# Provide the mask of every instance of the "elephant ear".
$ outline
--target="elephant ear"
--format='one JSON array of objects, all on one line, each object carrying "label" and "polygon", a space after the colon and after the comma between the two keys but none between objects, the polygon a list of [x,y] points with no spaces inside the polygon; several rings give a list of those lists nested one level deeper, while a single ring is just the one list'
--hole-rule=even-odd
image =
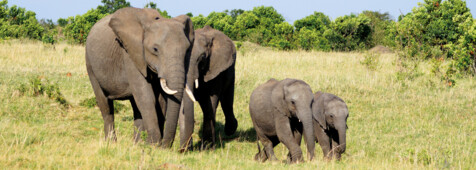
[{"label": "elephant ear", "polygon": [[194,39],[195,38],[194,29],[192,21],[189,16],[185,15],[181,15],[174,18],[173,19],[183,24],[184,26],[184,32],[186,36],[189,40],[191,42],[191,46],[193,45]]},{"label": "elephant ear", "polygon": [[127,52],[129,56],[134,63],[136,67],[145,78],[147,75],[147,64],[144,58],[144,54],[143,47],[144,49],[143,40],[144,28],[154,21],[161,18],[160,14],[156,10],[146,9],[142,9],[129,7],[127,8],[123,8],[118,10],[113,14],[109,24],[116,36]]},{"label": "elephant ear", "polygon": [[283,114],[288,117],[292,117],[292,116],[289,110],[288,105],[286,102],[286,95],[288,95],[288,91],[287,89],[289,85],[295,82],[296,82],[296,80],[290,79],[287,79],[283,80],[277,85],[275,87],[272,91],[272,103],[275,108],[282,114]]},{"label": "elephant ear", "polygon": [[327,124],[325,118],[325,95],[320,91],[318,92],[316,92],[314,96],[314,102],[312,105],[313,118],[315,119],[324,130],[327,130]]},{"label": "elephant ear", "polygon": [[203,33],[207,38],[212,40],[210,48],[209,64],[209,68],[204,76],[204,81],[207,82],[215,78],[222,72],[229,68],[235,63],[236,59],[236,49],[234,44],[232,40],[227,36],[223,33],[217,30],[212,29],[210,26],[205,26],[203,29]]}]

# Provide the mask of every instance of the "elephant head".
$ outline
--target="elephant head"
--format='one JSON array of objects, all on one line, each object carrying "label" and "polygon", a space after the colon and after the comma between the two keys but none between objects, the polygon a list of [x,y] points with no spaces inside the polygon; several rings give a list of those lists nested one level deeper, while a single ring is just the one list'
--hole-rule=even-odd
[{"label": "elephant head", "polygon": [[[121,9],[115,12],[110,20],[109,25],[117,37],[117,39],[124,48],[132,61],[141,74],[146,78],[157,76],[160,80],[160,85],[162,90],[167,93],[166,120],[165,128],[162,141],[164,145],[170,145],[173,141],[175,134],[177,123],[179,110],[184,88],[185,80],[185,63],[188,63],[190,52],[194,39],[194,32],[193,25],[189,17],[184,15],[171,19],[162,18],[156,9],[141,9],[129,7]],[[148,69],[153,72],[147,72]]]},{"label": "elephant head", "polygon": [[192,87],[199,88],[199,79],[203,79],[205,83],[215,78],[222,72],[233,65],[236,59],[236,49],[231,39],[223,33],[210,27],[211,26],[206,26],[203,28],[195,30],[195,40],[191,54],[189,68],[187,75],[187,83],[188,87]]},{"label": "elephant head", "polygon": [[339,159],[341,154],[345,152],[346,146],[346,134],[347,126],[346,122],[349,115],[348,109],[346,103],[340,98],[332,94],[327,93],[317,92],[314,96],[314,102],[312,107],[313,111],[313,117],[329,136],[336,144],[332,143],[331,149],[337,153],[337,158]]},{"label": "elephant head", "polygon": [[280,84],[280,85],[273,89],[272,94],[272,103],[280,113],[290,118],[297,118],[302,124],[303,128],[303,132],[308,151],[308,157],[310,161],[314,156],[315,143],[314,138],[312,112],[313,94],[310,86],[303,81],[299,80],[291,79],[284,79]]}]

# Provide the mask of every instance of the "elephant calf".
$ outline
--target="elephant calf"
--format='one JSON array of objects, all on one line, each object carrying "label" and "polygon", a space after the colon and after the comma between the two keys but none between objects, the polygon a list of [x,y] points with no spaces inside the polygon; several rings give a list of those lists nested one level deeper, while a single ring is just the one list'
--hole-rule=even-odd
[{"label": "elephant calf", "polygon": [[302,152],[300,147],[301,139],[301,135],[303,132],[307,146],[309,161],[314,157],[315,140],[313,130],[311,105],[313,100],[313,94],[310,86],[303,81],[292,79],[287,79],[280,81],[272,79],[256,88],[251,95],[249,107],[250,112],[254,127],[258,138],[264,147],[261,151],[258,143],[258,152],[255,156],[256,160],[266,161],[268,159],[277,160],[274,154],[273,148],[281,142],[289,149],[288,162],[294,163],[302,160]]},{"label": "elephant calf", "polygon": [[339,159],[341,158],[341,154],[345,152],[346,146],[346,134],[347,124],[346,124],[349,113],[346,103],[340,98],[332,94],[320,92],[316,92],[314,96],[314,102],[312,105],[313,115],[314,119],[313,123],[314,129],[314,133],[316,140],[320,145],[322,149],[325,158],[331,159],[334,158]]}]

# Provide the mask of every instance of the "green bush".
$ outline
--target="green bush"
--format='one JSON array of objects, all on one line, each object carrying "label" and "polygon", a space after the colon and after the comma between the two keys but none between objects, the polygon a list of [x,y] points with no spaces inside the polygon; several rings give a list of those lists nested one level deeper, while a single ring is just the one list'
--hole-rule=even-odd
[{"label": "green bush", "polygon": [[367,52],[365,53],[364,54],[364,58],[360,63],[365,66],[370,70],[374,71],[378,69],[379,67],[379,62],[380,54],[378,53],[371,52]]},{"label": "green bush", "polygon": [[17,89],[20,93],[20,95],[24,95],[36,97],[37,96],[46,96],[49,98],[54,100],[63,106],[68,107],[69,107],[69,104],[60,91],[59,86],[55,83],[51,83],[48,79],[39,77],[40,76],[36,76],[29,79],[29,83],[27,84],[23,83],[18,86]]},{"label": "green bush", "polygon": [[404,57],[428,59],[429,58],[438,58],[442,56],[449,58],[455,61],[454,68],[460,73],[465,73],[473,71],[474,59],[471,53],[474,52],[474,45],[476,42],[475,23],[469,9],[466,5],[466,2],[461,0],[426,0],[422,3],[419,3],[410,13],[399,17],[399,22],[393,25],[389,29],[389,33],[387,37],[390,41],[395,41],[395,45],[399,50],[403,51],[402,56]]}]

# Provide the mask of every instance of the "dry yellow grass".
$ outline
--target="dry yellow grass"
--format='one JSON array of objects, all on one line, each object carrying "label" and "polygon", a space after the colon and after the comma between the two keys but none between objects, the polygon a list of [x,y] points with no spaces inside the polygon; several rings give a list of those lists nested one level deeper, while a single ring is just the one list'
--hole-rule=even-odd
[{"label": "dry yellow grass", "polygon": [[[296,51],[289,52],[277,51],[245,43],[238,53],[236,69],[235,113],[239,123],[238,133],[230,137],[223,136],[224,116],[219,108],[217,119],[221,144],[213,151],[194,151],[183,154],[178,153],[178,139],[172,149],[161,149],[142,143],[135,144],[132,140],[132,115],[128,102],[122,102],[128,107],[116,115],[117,143],[111,143],[103,141],[102,120],[98,109],[79,106],[80,101],[94,96],[86,73],[84,59],[84,47],[61,44],[54,46],[46,46],[39,42],[22,40],[10,40],[0,42],[0,167],[8,169],[93,169],[155,169],[159,168],[220,169],[311,169],[318,167],[324,169],[468,169],[476,167],[476,110],[476,82],[474,78],[465,77],[456,79],[456,86],[450,88],[436,76],[430,73],[431,63],[421,62],[416,72],[403,76],[398,72],[407,71],[392,53],[379,56],[376,71],[369,70],[361,61],[365,58],[363,53],[336,53]],[[317,158],[313,161],[295,165],[287,165],[282,162],[257,163],[252,159],[257,151],[254,133],[248,111],[249,96],[254,88],[271,78],[282,79],[287,77],[301,79],[309,83],[314,91],[319,90],[336,94],[346,101],[350,110],[347,151],[340,162],[322,160],[320,147],[316,147]],[[18,94],[18,88],[21,83],[27,84],[30,78],[38,75],[58,84],[60,90],[71,105],[69,109],[60,106],[55,101],[42,96],[38,97]],[[194,140],[198,143],[202,114],[196,106],[197,119]],[[278,145],[275,149],[278,159],[284,160],[288,150],[282,145]]]}]

